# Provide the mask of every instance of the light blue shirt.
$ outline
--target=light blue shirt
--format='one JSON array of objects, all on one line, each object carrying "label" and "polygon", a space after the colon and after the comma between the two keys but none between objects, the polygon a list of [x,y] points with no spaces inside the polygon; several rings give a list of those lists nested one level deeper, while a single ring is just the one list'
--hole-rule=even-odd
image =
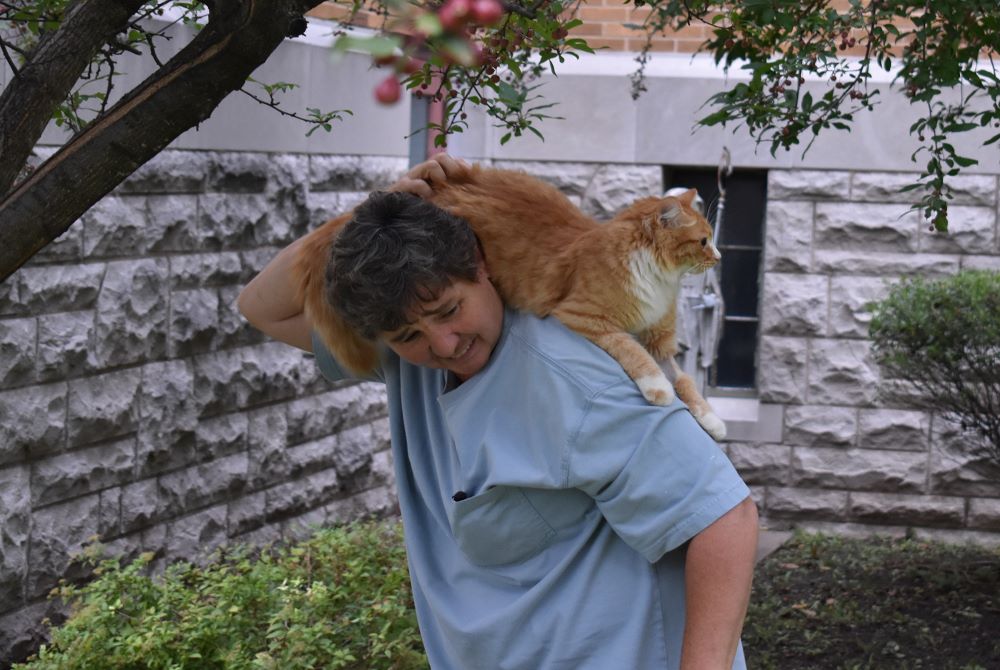
[{"label": "light blue shirt", "polygon": [[[414,366],[383,349],[380,373],[387,385],[394,462],[416,610],[427,654],[434,670],[647,670],[679,667],[684,620],[684,561],[686,542],[748,496],[748,489],[723,453],[679,401],[666,408],[649,405],[615,360],[559,322],[507,310],[500,339],[485,369],[453,389],[447,372]],[[341,380],[345,375],[314,336],[318,364],[327,377]],[[745,668],[741,649],[733,668]]]}]

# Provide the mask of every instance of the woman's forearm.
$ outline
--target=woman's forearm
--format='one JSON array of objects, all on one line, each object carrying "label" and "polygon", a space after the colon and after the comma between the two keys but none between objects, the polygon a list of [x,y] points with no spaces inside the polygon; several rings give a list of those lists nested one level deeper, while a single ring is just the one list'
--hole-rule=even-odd
[{"label": "woman's forearm", "polygon": [[751,499],[747,498],[692,539],[687,550],[685,574],[686,594],[686,619],[681,664],[682,670],[730,670],[736,653],[749,599],[757,544],[758,518],[756,507]]},{"label": "woman's forearm", "polygon": [[237,300],[238,309],[252,325],[273,338],[308,351],[312,351],[310,326],[305,316],[291,270],[301,240],[297,240],[281,251],[244,287]]}]

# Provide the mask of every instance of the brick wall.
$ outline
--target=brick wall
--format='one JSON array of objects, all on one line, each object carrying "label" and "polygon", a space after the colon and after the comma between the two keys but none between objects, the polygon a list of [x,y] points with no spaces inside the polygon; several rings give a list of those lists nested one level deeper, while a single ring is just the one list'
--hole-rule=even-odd
[{"label": "brick wall", "polygon": [[[646,37],[644,32],[627,26],[626,23],[641,26],[651,11],[647,6],[637,8],[630,4],[625,4],[619,0],[587,0],[579,5],[578,17],[585,23],[571,30],[571,34],[585,38],[592,48],[616,51],[638,52],[645,46]],[[703,25],[691,25],[680,30],[654,36],[651,50],[661,52],[692,53],[710,36],[710,29]]]},{"label": "brick wall", "polygon": [[[625,24],[641,26],[651,12],[650,7],[637,7],[622,0],[580,0],[575,16],[585,23],[571,30],[571,34],[585,38],[592,48],[610,51],[638,52],[646,45],[645,33]],[[696,23],[677,31],[666,31],[653,37],[651,50],[656,52],[693,53],[712,33],[711,25]],[[325,20],[340,21],[351,18],[351,6],[337,2],[327,1],[309,11],[309,16]],[[361,10],[354,14],[351,24],[360,27],[378,29],[383,25],[383,17],[369,10]],[[836,0],[830,6],[842,12],[850,8],[849,0]],[[864,54],[864,49],[858,46],[843,52],[852,55],[859,56]],[[901,26],[913,27],[909,22],[900,22]]]},{"label": "brick wall", "polygon": [[[641,25],[650,12],[649,8],[639,8],[625,4],[620,0],[587,0],[580,3],[576,16],[585,23],[571,30],[571,34],[584,37],[592,48],[616,51],[640,51],[645,43],[644,32],[625,27],[626,23]],[[682,30],[654,37],[653,51],[691,53],[709,36],[708,28],[702,26],[690,26]],[[310,11],[309,15],[316,18],[335,21],[345,20],[350,17],[350,7],[336,2],[325,2]],[[383,25],[383,18],[371,11],[363,10],[355,14],[351,24],[356,26],[377,29]]]}]

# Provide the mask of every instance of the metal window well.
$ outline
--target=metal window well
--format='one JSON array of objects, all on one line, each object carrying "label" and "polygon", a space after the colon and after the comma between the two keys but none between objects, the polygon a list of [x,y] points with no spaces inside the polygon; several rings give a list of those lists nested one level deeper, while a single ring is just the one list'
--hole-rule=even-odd
[{"label": "metal window well", "polygon": [[728,170],[725,162],[720,168],[690,167],[666,167],[664,183],[674,187],[695,188],[706,205],[707,218],[718,228],[715,241],[722,255],[720,264],[708,272],[686,277],[683,284],[679,312],[678,340],[683,353],[679,361],[681,367],[695,378],[701,388],[711,387],[714,393],[725,394],[729,392],[739,395],[756,389],[756,360],[760,312],[760,279],[762,263],[767,184],[767,172],[762,170]]}]

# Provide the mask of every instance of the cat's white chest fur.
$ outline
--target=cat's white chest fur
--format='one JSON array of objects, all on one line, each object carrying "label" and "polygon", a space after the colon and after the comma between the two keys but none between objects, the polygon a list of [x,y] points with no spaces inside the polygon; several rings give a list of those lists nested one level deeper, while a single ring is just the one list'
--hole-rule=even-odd
[{"label": "cat's white chest fur", "polygon": [[636,330],[643,330],[659,321],[675,301],[678,293],[682,274],[682,270],[665,270],[657,263],[650,250],[642,248],[632,252],[629,258],[629,267],[631,274],[631,289],[639,315],[639,321],[636,325]]}]

